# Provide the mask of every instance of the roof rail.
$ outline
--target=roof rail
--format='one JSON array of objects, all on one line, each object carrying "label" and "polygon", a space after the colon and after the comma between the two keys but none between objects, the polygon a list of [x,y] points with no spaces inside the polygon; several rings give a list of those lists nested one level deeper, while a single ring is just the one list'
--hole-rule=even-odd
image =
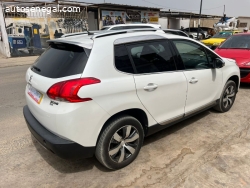
[{"label": "roof rail", "polygon": [[102,31],[98,30],[96,31],[90,31],[78,32],[65,34],[60,37],[62,38],[69,37],[79,35],[87,35],[85,34],[89,35],[93,35]]},{"label": "roof rail", "polygon": [[153,31],[162,30],[157,28],[151,28],[153,29],[149,28],[151,29],[134,29],[118,30],[114,31],[112,29],[112,31],[110,30],[105,32],[101,32],[97,34],[94,34],[91,39],[99,38],[109,36],[120,34],[130,33],[137,32],[149,31]]}]

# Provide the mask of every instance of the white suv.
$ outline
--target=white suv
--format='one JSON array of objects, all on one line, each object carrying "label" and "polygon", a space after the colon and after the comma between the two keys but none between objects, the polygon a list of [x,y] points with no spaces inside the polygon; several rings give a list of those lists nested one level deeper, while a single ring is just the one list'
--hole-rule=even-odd
[{"label": "white suv", "polygon": [[78,35],[49,41],[50,46],[27,71],[26,76],[27,85],[25,91],[27,103],[23,110],[27,124],[32,134],[43,146],[57,155],[64,158],[77,157],[90,157],[94,155],[106,167],[112,169],[119,169],[129,164],[137,157],[145,137],[209,108],[213,107],[220,112],[226,112],[232,107],[239,87],[240,74],[239,69],[234,60],[222,58],[205,46],[189,38],[166,34],[162,31],[126,31],[107,32],[91,35]]},{"label": "white suv", "polygon": [[101,31],[102,30],[124,30],[128,29],[126,30],[131,29],[151,29],[149,28],[153,29],[155,28],[157,29],[161,29],[161,25],[155,24],[147,24],[143,23],[145,24],[141,23],[143,24],[119,24],[106,26],[102,27]]}]

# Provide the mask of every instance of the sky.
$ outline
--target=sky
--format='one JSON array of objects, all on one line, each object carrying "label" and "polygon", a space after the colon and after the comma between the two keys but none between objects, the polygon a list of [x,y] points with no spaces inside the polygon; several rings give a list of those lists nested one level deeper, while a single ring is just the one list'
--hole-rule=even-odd
[{"label": "sky", "polygon": [[[122,4],[131,5],[143,6],[152,7],[160,7],[166,10],[176,11],[187,12],[199,13],[200,5],[201,0],[71,0],[72,1],[84,2],[93,3],[105,3],[103,2],[110,3]],[[202,0],[203,1],[202,10],[202,14],[216,15],[221,16],[219,15],[223,15],[224,6],[225,4],[226,9],[225,13],[230,17],[246,16],[250,16],[250,0]]]}]

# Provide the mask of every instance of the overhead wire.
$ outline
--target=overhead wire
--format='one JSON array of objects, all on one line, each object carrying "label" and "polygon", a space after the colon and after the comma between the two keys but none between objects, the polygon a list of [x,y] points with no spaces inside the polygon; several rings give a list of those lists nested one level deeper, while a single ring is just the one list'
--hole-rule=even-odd
[{"label": "overhead wire", "polygon": [[[174,10],[178,10],[193,11],[198,11],[200,10],[196,10],[184,9],[170,7],[165,6],[160,4],[154,3],[150,1],[146,0],[142,0],[142,1],[152,4],[166,8]],[[215,8],[201,9],[204,10],[210,10],[217,9],[223,7],[224,7],[224,5],[220,5],[222,6],[214,7]]]}]

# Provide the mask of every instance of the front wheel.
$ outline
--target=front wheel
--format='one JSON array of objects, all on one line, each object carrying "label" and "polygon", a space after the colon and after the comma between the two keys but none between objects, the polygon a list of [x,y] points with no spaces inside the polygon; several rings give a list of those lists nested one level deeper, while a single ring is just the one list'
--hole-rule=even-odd
[{"label": "front wheel", "polygon": [[97,144],[96,150],[95,154],[97,159],[105,166],[110,169],[116,170],[124,167],[132,163],[137,156],[141,148],[143,142],[144,136],[143,128],[140,122],[136,118],[129,116],[121,116],[116,119],[110,122],[105,129],[101,134]]},{"label": "front wheel", "polygon": [[236,97],[236,92],[237,90],[235,81],[229,80],[226,84],[224,88],[221,96],[218,103],[214,108],[216,110],[223,113],[229,111],[233,105]]}]

